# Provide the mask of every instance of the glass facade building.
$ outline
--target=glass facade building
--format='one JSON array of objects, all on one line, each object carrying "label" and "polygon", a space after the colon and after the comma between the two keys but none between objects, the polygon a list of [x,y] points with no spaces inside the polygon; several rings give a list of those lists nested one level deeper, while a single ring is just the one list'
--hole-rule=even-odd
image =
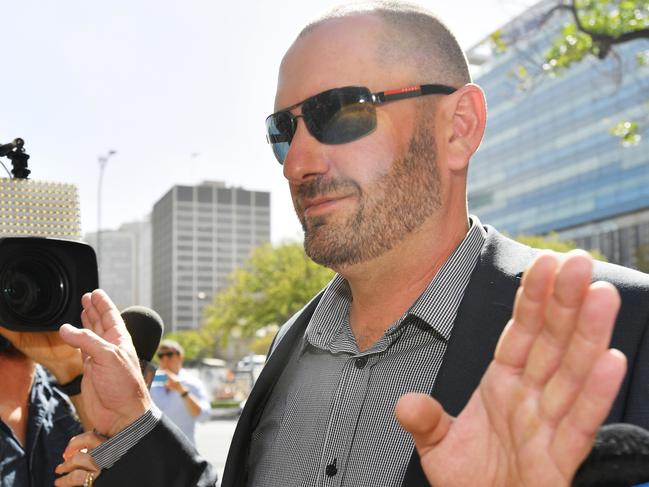
[{"label": "glass facade building", "polygon": [[649,68],[639,66],[636,58],[639,52],[649,51],[649,40],[639,40],[618,45],[603,61],[590,57],[566,70],[561,76],[552,77],[542,73],[543,55],[565,24],[573,20],[569,11],[557,11],[541,25],[540,20],[556,2],[543,0],[501,29],[508,46],[504,53],[496,53],[489,39],[468,51],[469,60],[475,64],[474,79],[486,92],[488,111],[487,130],[482,145],[472,161],[469,173],[469,209],[486,222],[513,236],[521,234],[544,234],[554,231],[586,248],[599,248],[610,260],[627,265],[635,265],[633,249],[649,241],[649,141],[644,139],[637,145],[624,147],[619,138],[610,135],[610,129],[623,120],[646,120],[649,109]]}]

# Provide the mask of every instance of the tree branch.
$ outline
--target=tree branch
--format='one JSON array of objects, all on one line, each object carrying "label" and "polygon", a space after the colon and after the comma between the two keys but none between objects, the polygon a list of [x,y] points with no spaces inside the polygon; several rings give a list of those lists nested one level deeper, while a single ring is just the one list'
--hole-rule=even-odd
[{"label": "tree branch", "polygon": [[555,8],[567,9],[571,11],[577,27],[580,31],[590,36],[594,43],[598,44],[600,51],[598,56],[601,60],[606,57],[610,51],[611,47],[616,44],[620,44],[634,40],[644,38],[649,38],[649,29],[642,29],[626,32],[617,37],[599,32],[589,31],[581,22],[575,2],[575,0],[572,0],[569,5],[561,4]]}]

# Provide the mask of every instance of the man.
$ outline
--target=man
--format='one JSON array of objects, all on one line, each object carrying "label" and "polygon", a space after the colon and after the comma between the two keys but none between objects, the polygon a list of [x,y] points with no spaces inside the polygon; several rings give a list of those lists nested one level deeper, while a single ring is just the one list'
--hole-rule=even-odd
[{"label": "man", "polygon": [[[32,333],[16,332],[0,327],[0,382],[2,389],[0,393],[0,486],[54,486],[56,466],[62,461],[62,455],[70,439],[83,431],[80,417],[87,429],[92,429],[80,399],[80,383],[75,379],[81,374],[83,367],[80,351],[63,343],[57,333]],[[52,374],[58,383],[56,384],[43,366]]]},{"label": "man", "polygon": [[[311,258],[339,272],[328,287],[280,329],[268,360],[239,420],[223,477],[223,486],[379,485],[383,486],[468,485],[492,486],[569,485],[602,422],[624,421],[649,427],[649,336],[647,332],[649,276],[612,266],[595,264],[581,251],[562,258],[537,252],[507,239],[466,213],[466,178],[469,160],[480,144],[487,118],[483,92],[470,81],[465,59],[452,34],[438,20],[414,6],[385,3],[340,8],[306,27],[285,55],[280,68],[274,114],[267,119],[268,139],[289,183],[294,205],[305,231],[305,249]],[[98,428],[112,436],[128,427],[108,449],[132,448],[123,457],[104,461],[103,486],[129,477],[144,481],[141,459],[155,457],[162,469],[171,455],[155,445],[176,446],[181,443],[158,420],[142,394],[122,406],[112,400],[103,401],[106,420]],[[112,305],[101,291],[83,297],[87,326],[98,334],[62,327],[62,337],[93,356],[84,376],[91,384],[105,380],[104,370],[119,368],[114,346],[130,349]],[[184,466],[194,474],[194,485],[208,485],[211,481],[196,459],[188,458]],[[592,278],[611,281],[621,290],[622,307],[615,321],[621,298],[609,282],[590,283]],[[122,366],[123,380],[135,385],[127,370]],[[607,347],[611,343],[627,355],[629,371],[623,354]]]},{"label": "man", "polygon": [[163,340],[160,344],[157,356],[160,362],[159,369],[154,378],[150,391],[153,401],[181,430],[195,446],[195,425],[198,420],[207,419],[211,410],[207,394],[199,379],[193,376],[183,369],[184,351],[181,345],[173,340]]}]

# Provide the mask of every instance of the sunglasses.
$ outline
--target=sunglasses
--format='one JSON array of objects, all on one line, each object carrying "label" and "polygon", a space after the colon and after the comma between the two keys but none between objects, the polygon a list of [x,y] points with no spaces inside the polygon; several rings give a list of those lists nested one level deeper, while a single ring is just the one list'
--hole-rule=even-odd
[{"label": "sunglasses", "polygon": [[163,352],[157,353],[157,357],[160,359],[166,357],[172,357],[178,353],[174,351],[169,351],[167,352]]},{"label": "sunglasses", "polygon": [[[344,144],[361,138],[371,133],[377,126],[376,105],[404,99],[436,94],[449,95],[457,90],[449,86],[436,84],[426,84],[399,89],[373,93],[368,88],[351,86],[331,89],[315,95],[271,115],[266,118],[267,139],[279,163],[283,164],[296,131],[298,118],[303,118],[308,131],[319,142],[333,145]],[[301,106],[301,115],[293,115],[290,111]]]}]

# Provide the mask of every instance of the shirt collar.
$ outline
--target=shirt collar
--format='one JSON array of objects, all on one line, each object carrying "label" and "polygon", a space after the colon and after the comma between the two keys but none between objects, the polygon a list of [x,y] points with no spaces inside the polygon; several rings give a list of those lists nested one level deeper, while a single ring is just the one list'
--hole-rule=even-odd
[{"label": "shirt collar", "polygon": [[[486,238],[486,232],[478,218],[472,215],[469,220],[470,227],[465,237],[437,273],[420,296],[411,307],[386,333],[394,333],[408,314],[415,315],[434,329],[447,340],[450,338],[453,323],[461,300]],[[339,274],[337,274],[326,288],[304,333],[303,348],[310,344],[324,350],[328,350],[330,345],[340,333],[344,333],[348,325],[349,314],[352,298],[348,282]]]}]

